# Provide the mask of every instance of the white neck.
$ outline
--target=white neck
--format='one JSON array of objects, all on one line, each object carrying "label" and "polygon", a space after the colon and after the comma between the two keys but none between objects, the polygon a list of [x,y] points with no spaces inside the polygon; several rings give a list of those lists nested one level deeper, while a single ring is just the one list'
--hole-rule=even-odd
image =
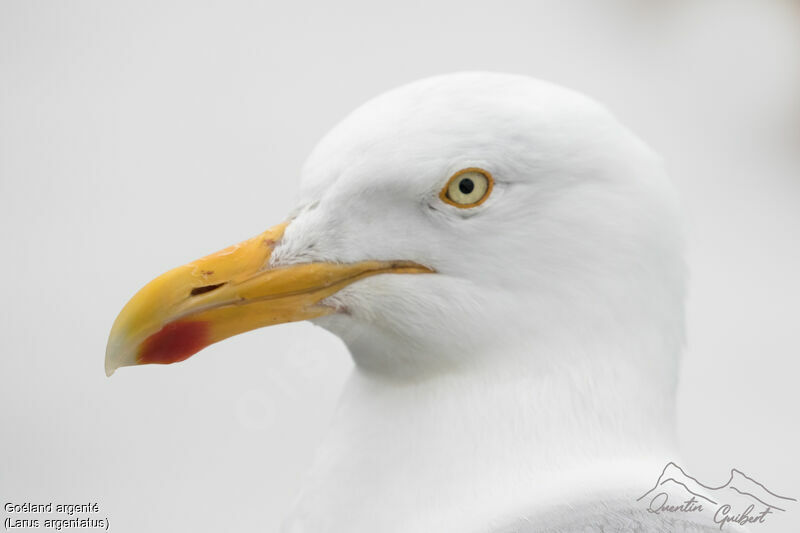
[{"label": "white neck", "polygon": [[[617,486],[615,497],[636,499],[638,489],[645,490],[667,460],[674,458],[674,379],[670,378],[678,354],[645,353],[641,350],[679,350],[656,342],[583,343],[593,348],[582,350],[578,342],[545,343],[518,349],[519,353],[486,354],[481,361],[497,361],[437,375],[429,379],[394,379],[357,368],[346,386],[336,416],[285,530],[291,532],[364,532],[483,531],[521,516],[544,512],[566,494],[572,500]],[[350,346],[356,361],[366,356],[359,346]],[[528,364],[524,361],[540,361],[546,352],[548,364]]]}]

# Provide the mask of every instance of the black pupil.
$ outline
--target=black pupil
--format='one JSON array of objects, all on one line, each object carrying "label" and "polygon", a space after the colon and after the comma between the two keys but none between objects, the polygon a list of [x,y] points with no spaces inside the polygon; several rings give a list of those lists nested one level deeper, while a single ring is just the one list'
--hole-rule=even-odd
[{"label": "black pupil", "polygon": [[463,178],[459,183],[459,188],[460,192],[464,194],[468,194],[473,191],[475,186],[473,181],[469,178]]}]

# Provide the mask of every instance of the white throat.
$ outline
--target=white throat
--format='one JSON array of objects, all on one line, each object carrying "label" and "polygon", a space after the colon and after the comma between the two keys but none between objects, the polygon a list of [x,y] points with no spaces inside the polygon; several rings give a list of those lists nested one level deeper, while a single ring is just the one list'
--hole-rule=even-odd
[{"label": "white throat", "polygon": [[[614,342],[543,341],[520,347],[518,353],[495,354],[496,363],[436,375],[428,379],[395,379],[356,369],[345,388],[337,413],[285,530],[292,532],[362,532],[487,531],[523,517],[532,519],[567,498],[572,502],[599,496],[634,500],[668,459],[674,458],[674,380],[650,373],[673,372],[668,362],[661,367],[653,361],[676,361],[678,354],[640,353],[641,349],[677,350],[681,347],[643,341],[641,333],[630,339]],[[531,350],[547,354],[548,364],[531,364]],[[357,353],[363,346],[350,346],[357,361],[368,354]]]}]

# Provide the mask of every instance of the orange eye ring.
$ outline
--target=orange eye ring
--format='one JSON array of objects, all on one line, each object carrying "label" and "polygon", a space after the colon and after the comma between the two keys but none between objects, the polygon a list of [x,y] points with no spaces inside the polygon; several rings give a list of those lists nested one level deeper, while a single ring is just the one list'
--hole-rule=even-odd
[{"label": "orange eye ring", "polygon": [[439,198],[444,202],[459,208],[465,209],[475,207],[483,203],[491,194],[494,184],[494,180],[491,173],[483,169],[475,167],[470,167],[458,171],[451,177],[439,194]]}]

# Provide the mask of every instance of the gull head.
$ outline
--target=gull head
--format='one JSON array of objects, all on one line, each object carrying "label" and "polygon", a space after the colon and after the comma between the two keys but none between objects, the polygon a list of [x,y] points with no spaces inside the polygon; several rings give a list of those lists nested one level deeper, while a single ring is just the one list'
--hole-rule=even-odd
[{"label": "gull head", "polygon": [[679,205],[659,158],[601,105],[573,91],[527,77],[487,73],[461,73],[425,79],[385,93],[357,108],[322,139],[304,165],[299,200],[285,221],[247,241],[167,272],[143,288],[123,309],[112,328],[106,355],[107,374],[121,366],[182,361],[210,344],[251,329],[292,321],[310,320],[342,338],[363,370],[393,376],[431,375],[476,365],[526,364],[541,367],[591,355],[586,346],[640,345],[639,362],[647,366],[648,344],[665,343],[677,347],[682,342],[684,275]]}]

